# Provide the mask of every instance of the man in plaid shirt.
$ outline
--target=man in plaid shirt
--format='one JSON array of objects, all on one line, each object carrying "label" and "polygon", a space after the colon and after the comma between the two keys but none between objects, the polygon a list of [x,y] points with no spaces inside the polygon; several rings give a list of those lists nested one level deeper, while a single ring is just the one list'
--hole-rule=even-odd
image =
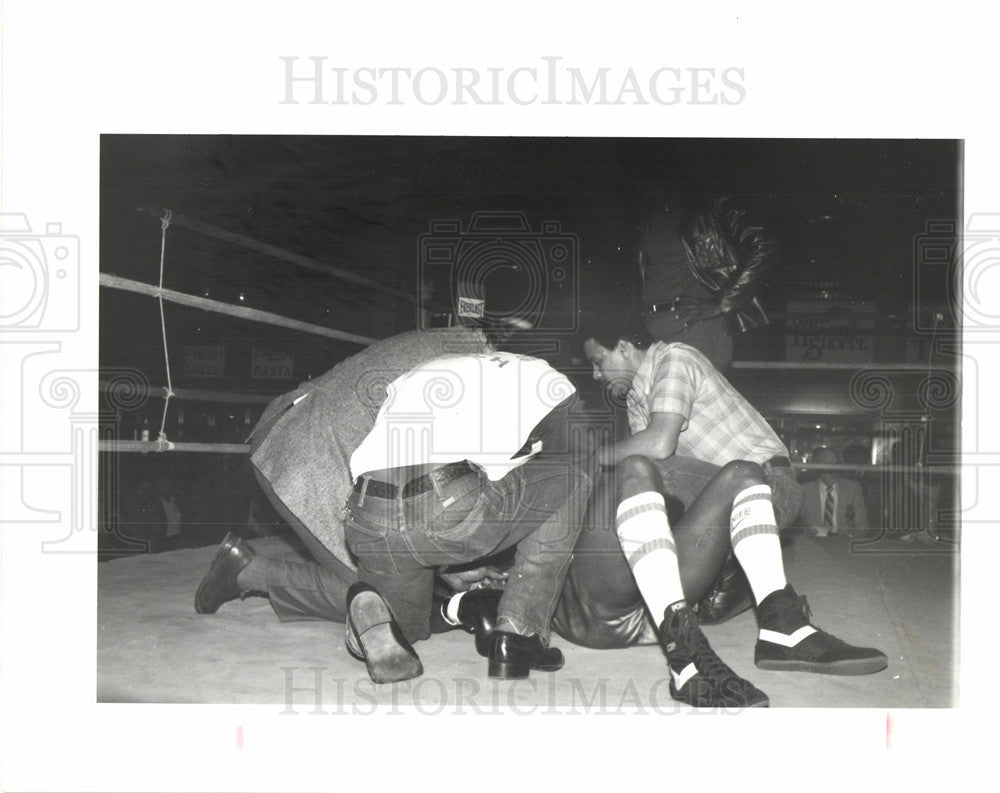
[{"label": "man in plaid shirt", "polygon": [[[874,673],[887,667],[887,657],[877,649],[854,647],[811,625],[807,607],[785,579],[778,527],[794,519],[799,507],[800,489],[790,465],[787,449],[763,418],[696,349],[686,344],[657,342],[646,348],[643,332],[628,326],[616,326],[592,334],[583,345],[596,379],[626,395],[631,436],[597,450],[597,461],[614,469],[617,492],[616,534],[650,613],[664,616],[657,633],[669,659],[672,695],[696,706],[767,706],[767,696],[727,667],[710,648],[685,597],[680,569],[707,564],[696,543],[675,542],[675,534],[728,532],[734,554],[747,576],[756,602],[759,630],[754,663],[761,669],[852,675]],[[667,516],[665,495],[683,502],[685,513],[672,527]]]}]

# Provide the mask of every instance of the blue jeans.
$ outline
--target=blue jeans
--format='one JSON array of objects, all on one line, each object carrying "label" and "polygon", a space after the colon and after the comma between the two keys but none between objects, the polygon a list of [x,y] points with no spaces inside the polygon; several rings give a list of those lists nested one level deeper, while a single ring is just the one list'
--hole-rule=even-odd
[{"label": "blue jeans", "polygon": [[564,461],[534,458],[495,482],[476,470],[440,485],[432,476],[434,487],[419,495],[404,498],[401,492],[391,499],[354,491],[349,500],[345,534],[348,547],[357,561],[359,578],[380,591],[408,640],[415,641],[429,636],[434,572],[437,567],[474,561],[516,545],[515,561],[499,605],[498,618],[521,633],[538,635],[547,642],[550,623],[580,530],[591,489],[590,476]]}]

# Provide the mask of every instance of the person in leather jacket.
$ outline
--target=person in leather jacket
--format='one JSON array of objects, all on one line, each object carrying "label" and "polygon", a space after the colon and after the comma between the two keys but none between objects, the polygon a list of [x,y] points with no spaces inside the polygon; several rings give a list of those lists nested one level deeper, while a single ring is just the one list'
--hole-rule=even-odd
[{"label": "person in leather jacket", "polygon": [[705,354],[719,371],[725,371],[732,360],[732,330],[744,332],[768,323],[768,318],[755,293],[779,259],[778,246],[761,226],[751,223],[744,209],[733,196],[663,201],[650,214],[641,231],[639,257],[644,325],[654,339],[689,344]]}]

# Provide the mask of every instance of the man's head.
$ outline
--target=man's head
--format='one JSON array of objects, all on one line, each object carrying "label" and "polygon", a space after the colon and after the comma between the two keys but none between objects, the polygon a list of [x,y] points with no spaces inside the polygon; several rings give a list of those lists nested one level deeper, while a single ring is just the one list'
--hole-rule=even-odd
[{"label": "man's head", "polygon": [[645,355],[648,337],[642,328],[626,320],[599,323],[590,328],[584,342],[584,352],[593,369],[594,379],[601,381],[608,387],[628,388]]},{"label": "man's head", "polygon": [[632,342],[621,339],[610,347],[606,347],[594,338],[588,338],[584,344],[584,352],[593,369],[593,379],[603,382],[607,387],[628,388],[644,356],[644,350],[635,346]]},{"label": "man's head", "polygon": [[[832,465],[839,464],[840,460],[838,455],[833,447],[821,446],[814,449],[810,456],[810,462],[817,465]],[[828,486],[834,483],[838,478],[838,473],[834,471],[823,471],[820,476],[821,481]]]}]

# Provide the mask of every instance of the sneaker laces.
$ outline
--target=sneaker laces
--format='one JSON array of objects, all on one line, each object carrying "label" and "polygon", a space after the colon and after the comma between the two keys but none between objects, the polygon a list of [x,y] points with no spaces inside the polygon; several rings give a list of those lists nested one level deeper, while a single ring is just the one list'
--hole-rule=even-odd
[{"label": "sneaker laces", "polygon": [[722,661],[708,643],[701,631],[697,629],[697,639],[694,647],[693,658],[696,667],[702,675],[711,680],[717,685],[731,679],[744,682],[737,674]]},{"label": "sneaker laces", "polygon": [[664,631],[669,638],[668,658],[672,653],[677,660],[683,659],[694,663],[697,670],[705,679],[717,684],[727,679],[743,680],[726,665],[721,660],[708,643],[691,611],[686,608],[670,613],[664,625]]},{"label": "sneaker laces", "polygon": [[[788,633],[803,625],[812,625],[812,613],[805,595],[799,595],[789,588],[780,592],[780,597],[772,604],[766,604],[764,608],[758,611],[758,616],[761,626]],[[804,623],[800,624],[803,619]]]}]

